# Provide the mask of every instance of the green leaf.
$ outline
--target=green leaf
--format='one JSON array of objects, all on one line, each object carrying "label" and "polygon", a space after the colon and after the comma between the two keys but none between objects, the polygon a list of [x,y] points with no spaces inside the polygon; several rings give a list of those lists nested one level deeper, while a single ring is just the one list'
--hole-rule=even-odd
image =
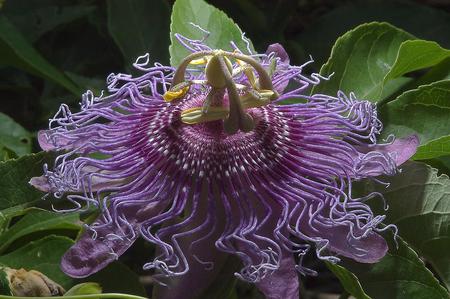
[{"label": "green leaf", "polygon": [[345,268],[337,264],[326,262],[326,266],[329,268],[340,281],[344,289],[350,294],[354,296],[359,299],[371,299],[365,292],[358,279],[354,274]]},{"label": "green leaf", "polygon": [[147,296],[146,292],[143,286],[140,284],[138,275],[129,269],[128,267],[121,263],[117,262],[113,262],[104,269],[86,278],[86,282],[95,282],[99,283],[102,287],[104,293],[124,293],[131,294],[139,296]]},{"label": "green leaf", "polygon": [[450,57],[448,58],[443,60],[443,61],[436,65],[429,71],[415,82],[416,86],[419,86],[429,84],[437,81],[446,80],[450,79]]},{"label": "green leaf", "polygon": [[52,81],[62,86],[76,95],[80,95],[80,89],[69,79],[65,75],[52,65],[36,51],[33,47],[9,21],[4,15],[0,15],[0,64],[10,65],[24,70],[36,75]]},{"label": "green leaf", "polygon": [[24,215],[32,209],[34,208],[30,207],[27,207],[27,204],[22,204],[24,205],[19,205],[8,208],[0,211],[0,235],[4,233],[7,229],[12,218],[15,217]]},{"label": "green leaf", "polygon": [[65,293],[64,296],[88,295],[91,294],[100,294],[102,293],[102,289],[100,285],[100,284],[92,282],[87,282],[85,283],[81,283],[74,286]]},{"label": "green leaf", "polygon": [[[201,28],[210,32],[210,34],[205,42],[208,46],[214,49],[233,50],[229,42],[234,41],[240,50],[245,53],[247,52],[247,46],[242,37],[242,31],[225,13],[201,0],[177,0],[174,5],[172,11],[170,30],[170,34],[171,44],[169,48],[170,56],[170,61],[172,66],[177,66],[190,52],[178,42],[175,36],[176,33],[180,34],[187,38],[200,40],[204,38],[204,33],[190,23],[192,23],[201,27]],[[253,53],[255,52],[249,40],[250,48]]]},{"label": "green leaf", "polygon": [[61,214],[51,212],[43,210],[33,210],[29,212],[13,225],[4,233],[0,237],[0,253],[4,252],[10,244],[22,237],[36,232],[50,230],[80,230],[80,225],[76,222],[79,222],[79,216],[77,213]]},{"label": "green leaf", "polygon": [[327,264],[340,280],[346,290],[357,298],[390,299],[437,299],[450,298],[448,292],[443,288],[417,255],[404,241],[398,238],[398,249],[393,240],[393,236],[391,235],[386,238],[389,245],[389,251],[384,258],[377,263],[373,264],[363,264],[344,258],[341,264],[343,267]]},{"label": "green leaf", "polygon": [[412,40],[416,37],[386,23],[370,23],[361,25],[345,34],[338,39],[333,47],[330,58],[320,71],[321,75],[329,75],[334,73],[330,80],[323,82],[313,88],[313,93],[336,94],[337,90],[342,90],[346,93],[354,92],[357,97],[376,102],[387,98],[410,82],[401,76],[410,72],[438,65],[450,56],[450,50],[444,49],[434,42],[422,40]]},{"label": "green leaf", "polygon": [[392,134],[398,137],[403,137],[412,134],[417,134],[420,140],[421,145],[413,159],[428,159],[450,154],[450,147],[448,141],[450,133],[450,100],[450,80],[443,80],[405,92],[396,99],[386,104],[379,110],[384,127],[382,138]]},{"label": "green leaf", "polygon": [[[305,48],[305,54],[312,54],[318,65],[325,63],[332,47],[337,38],[358,25],[374,21],[383,22],[387,22],[412,34],[421,39],[435,41],[446,47],[450,47],[450,35],[446,34],[446,30],[450,25],[450,15],[442,9],[434,8],[429,5],[423,5],[418,2],[408,1],[376,0],[378,1],[352,1],[340,4],[314,20],[302,30],[298,37],[294,38]],[[416,21],[420,15],[420,22]]]},{"label": "green leaf", "polygon": [[[12,291],[10,287],[10,284],[7,273],[0,268],[0,295],[13,296]],[[0,4],[1,6],[1,2]]]},{"label": "green leaf", "polygon": [[31,135],[29,132],[7,115],[0,112],[0,149],[6,148],[14,152],[18,156],[22,156],[31,152]]},{"label": "green leaf", "polygon": [[419,147],[417,151],[413,157],[413,159],[418,160],[430,159],[433,158],[443,156],[450,155],[450,136],[445,136],[431,141]]},{"label": "green leaf", "polygon": [[370,200],[369,203],[375,214],[386,214],[385,223],[392,223],[398,226],[400,236],[406,240],[417,252],[433,265],[436,271],[446,284],[450,288],[450,253],[448,249],[450,245],[450,178],[446,175],[437,176],[437,170],[423,163],[410,162],[401,166],[402,172],[392,177],[383,177],[382,180],[391,184],[388,188],[369,181],[365,182],[365,189],[368,192],[376,191],[382,193],[389,206],[388,211],[384,211],[382,204],[379,199]]},{"label": "green leaf", "polygon": [[108,13],[108,28],[111,35],[123,54],[127,66],[131,65],[140,56],[149,53],[152,60],[165,62],[168,58],[167,49],[169,42],[169,15],[170,9],[166,1],[160,0],[149,1],[145,0],[112,0],[107,1]]},{"label": "green leaf", "polygon": [[73,280],[64,274],[60,269],[60,263],[61,257],[69,248],[74,243],[71,239],[59,236],[49,236],[37,241],[31,242],[24,246],[10,253],[0,256],[0,264],[12,268],[18,269],[23,268],[27,270],[33,269],[41,272],[65,288],[69,287],[73,284]]},{"label": "green leaf", "polygon": [[406,88],[410,83],[414,81],[412,78],[406,77],[399,77],[388,81],[384,84],[381,96],[379,97],[382,99],[386,99],[390,97],[394,96],[398,94],[399,90]]},{"label": "green leaf", "polygon": [[358,98],[368,99],[375,102],[379,100],[383,91],[384,79],[385,75],[389,72],[397,57],[400,46],[404,41],[415,38],[408,33],[404,31],[386,23],[376,23],[364,24],[348,32],[339,38],[333,47],[330,57],[325,65],[321,69],[320,73],[326,76],[334,73],[330,80],[324,81],[313,89],[313,93],[336,94],[339,89],[346,93],[354,92]]},{"label": "green leaf", "polygon": [[397,78],[406,73],[425,68],[433,66],[441,62],[450,56],[450,50],[443,49],[436,42],[420,40],[409,40],[402,43],[398,52],[397,58],[391,69],[386,75],[384,79],[385,82],[393,78]]},{"label": "green leaf", "polygon": [[30,179],[35,176],[41,176],[43,172],[43,164],[47,163],[51,165],[55,154],[44,152],[40,152],[41,153],[27,155],[17,159],[0,162],[0,211],[20,205],[24,205],[23,207],[42,198],[43,194],[28,184]]}]

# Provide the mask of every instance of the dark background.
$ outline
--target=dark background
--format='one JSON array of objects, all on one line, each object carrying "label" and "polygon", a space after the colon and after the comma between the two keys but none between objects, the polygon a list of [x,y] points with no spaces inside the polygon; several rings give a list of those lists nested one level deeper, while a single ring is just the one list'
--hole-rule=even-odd
[{"label": "dark background", "polygon": [[[155,0],[4,0],[0,0],[0,17],[6,18],[18,31],[20,35],[48,61],[79,87],[79,93],[70,92],[54,82],[26,71],[27,67],[6,57],[10,50],[0,39],[0,111],[8,115],[28,130],[34,132],[47,126],[49,117],[53,116],[62,102],[66,103],[76,110],[83,90],[90,89],[97,93],[105,88],[105,77],[112,72],[129,72],[136,56],[149,52],[152,60],[168,64],[170,11],[173,1]],[[233,19],[253,42],[256,50],[263,52],[270,43],[279,42],[285,46],[294,64],[300,64],[312,57],[316,60],[308,71],[318,71],[329,55],[332,45],[340,35],[362,23],[374,21],[385,21],[405,30],[420,38],[438,42],[443,47],[450,48],[450,0],[385,1],[379,0],[361,1],[339,0],[209,0],[207,2],[221,9]],[[340,285],[318,260],[312,258],[307,265],[322,272],[317,278],[310,277],[303,281],[307,289],[312,291],[320,287],[322,292],[340,292]],[[141,260],[149,259],[150,251],[140,241],[122,259],[136,271],[140,271]],[[123,35],[131,41],[125,44],[117,42]],[[246,286],[241,286],[240,292],[254,292]],[[34,139],[33,151],[39,150]]]}]

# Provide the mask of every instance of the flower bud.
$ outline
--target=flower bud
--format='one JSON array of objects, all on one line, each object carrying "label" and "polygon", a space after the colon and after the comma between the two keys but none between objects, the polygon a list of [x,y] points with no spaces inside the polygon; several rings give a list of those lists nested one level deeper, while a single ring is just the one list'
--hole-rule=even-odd
[{"label": "flower bud", "polygon": [[38,297],[61,296],[65,293],[65,290],[58,284],[40,272],[33,270],[28,271],[22,268],[18,270],[6,267],[0,268],[0,294],[22,297]]}]

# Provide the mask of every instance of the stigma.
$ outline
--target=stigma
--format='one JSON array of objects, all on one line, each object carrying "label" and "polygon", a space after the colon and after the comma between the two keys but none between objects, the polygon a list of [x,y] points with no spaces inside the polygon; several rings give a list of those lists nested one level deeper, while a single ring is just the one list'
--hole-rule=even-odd
[{"label": "stigma", "polygon": [[[213,50],[211,51],[201,51],[190,54],[181,62],[174,74],[171,87],[163,96],[165,101],[170,102],[186,98],[192,85],[198,84],[208,87],[208,91],[203,98],[200,106],[190,107],[181,112],[181,121],[185,124],[192,125],[214,121],[222,121],[225,133],[232,134],[239,132],[251,132],[255,127],[255,121],[247,111],[248,109],[261,107],[269,104],[279,96],[274,89],[268,72],[259,62],[250,56],[235,52],[229,52],[221,50]],[[197,80],[186,80],[186,73],[189,68],[198,68],[201,73]]]}]

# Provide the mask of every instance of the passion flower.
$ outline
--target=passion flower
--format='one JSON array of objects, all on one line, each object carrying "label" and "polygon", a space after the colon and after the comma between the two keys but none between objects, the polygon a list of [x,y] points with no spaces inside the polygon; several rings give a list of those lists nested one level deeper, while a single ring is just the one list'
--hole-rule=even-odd
[{"label": "passion flower", "polygon": [[413,155],[419,142],[415,136],[377,145],[377,136],[382,128],[374,104],[340,92],[333,96],[320,94],[307,96],[304,91],[324,78],[316,74],[309,77],[302,74],[303,66],[290,65],[288,56],[279,44],[271,45],[265,54],[246,55],[237,49],[231,52],[211,49],[200,43],[184,39],[185,45],[193,51],[175,68],[158,64],[148,67],[148,56],[140,57],[134,66],[144,73],[138,77],[122,74],[110,74],[107,95],[94,96],[89,90],[82,98],[81,111],[73,114],[64,103],[54,118],[50,120],[50,129],[39,133],[39,143],[45,151],[65,151],[58,156],[52,169],[45,168],[44,175],[30,181],[34,186],[57,197],[64,197],[75,206],[67,212],[96,207],[101,215],[64,256],[62,262],[63,271],[73,277],[89,276],[120,256],[140,237],[157,246],[156,257],[144,265],[144,269],[153,269],[171,288],[158,288],[158,298],[187,298],[185,290],[189,286],[193,298],[212,281],[224,262],[227,254],[236,255],[242,262],[242,269],[235,274],[243,280],[255,283],[270,298],[276,295],[287,298],[298,298],[298,273],[312,273],[301,264],[301,259],[314,243],[317,258],[337,263],[340,255],[365,263],[374,263],[383,257],[388,249],[385,240],[378,233],[387,228],[380,225],[385,216],[374,215],[364,201],[376,193],[355,199],[351,194],[352,180],[396,173],[397,167]]}]

